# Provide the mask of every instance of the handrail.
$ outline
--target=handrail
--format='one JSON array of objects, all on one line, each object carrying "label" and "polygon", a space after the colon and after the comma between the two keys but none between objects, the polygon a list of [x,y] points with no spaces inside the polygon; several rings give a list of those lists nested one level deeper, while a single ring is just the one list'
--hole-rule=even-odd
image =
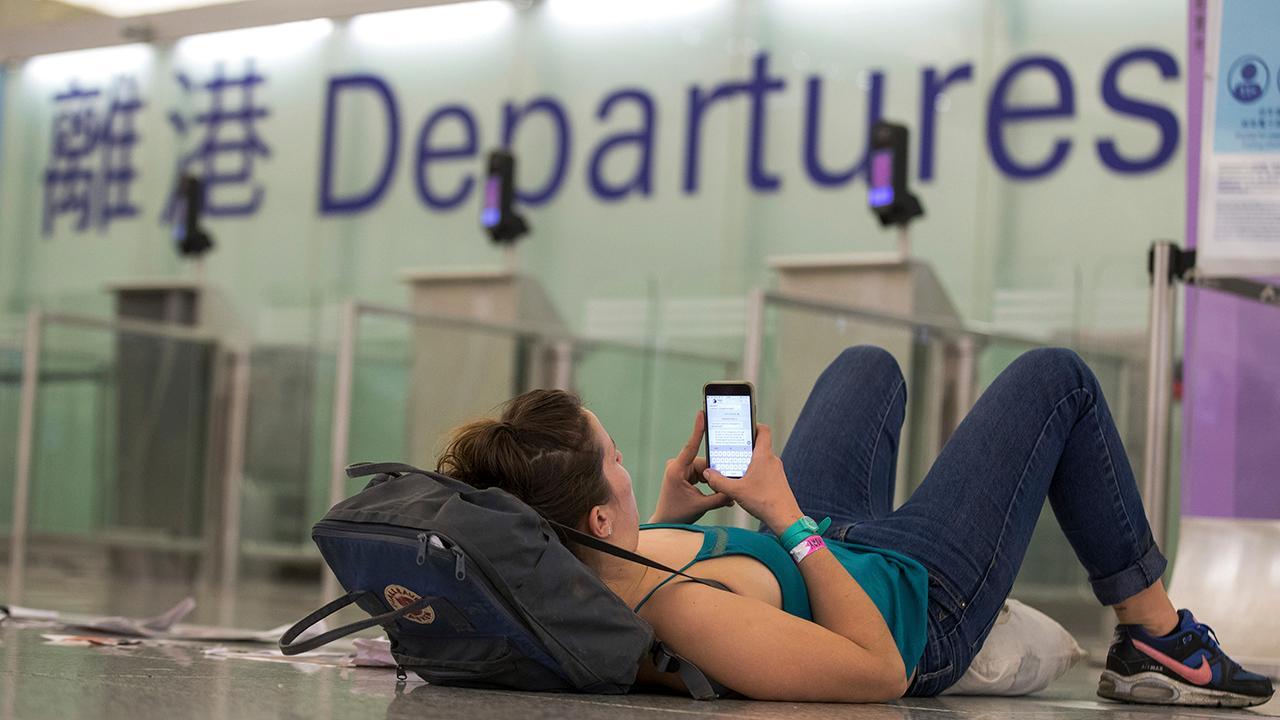
[{"label": "handrail", "polygon": [[65,325],[120,332],[125,334],[146,335],[178,340],[207,343],[218,343],[218,336],[204,328],[181,326],[166,322],[123,318],[109,318],[61,312],[42,312],[42,324]]},{"label": "handrail", "polygon": [[[900,326],[931,331],[945,336],[964,337],[992,342],[1037,347],[1046,347],[1054,345],[1039,338],[1017,334],[974,328],[975,323],[958,322],[949,318],[920,315],[907,315],[821,301],[774,291],[764,291],[761,298],[765,304],[781,305],[821,313],[833,314],[885,325]],[[1136,355],[1090,350],[1090,355],[1105,359],[1133,362],[1142,359]]]},{"label": "handrail", "polygon": [[402,318],[418,324],[439,325],[555,342],[564,342],[576,347],[612,349],[653,352],[685,359],[730,363],[736,363],[739,358],[734,355],[719,355],[688,350],[658,344],[576,335],[563,329],[527,324],[515,324],[468,318],[452,315],[430,313],[383,305],[357,302],[355,308],[356,314],[382,315]]}]

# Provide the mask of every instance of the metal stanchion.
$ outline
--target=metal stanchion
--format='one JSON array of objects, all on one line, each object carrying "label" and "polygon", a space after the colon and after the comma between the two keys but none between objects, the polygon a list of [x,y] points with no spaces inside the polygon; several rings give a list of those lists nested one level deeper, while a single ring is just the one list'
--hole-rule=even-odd
[{"label": "metal stanchion", "polygon": [[760,371],[764,338],[765,306],[766,299],[765,292],[761,289],[752,289],[749,295],[746,313],[746,328],[742,369],[744,379],[750,382],[754,385],[758,383]]},{"label": "metal stanchion", "polygon": [[[764,338],[766,294],[762,289],[753,289],[749,295],[746,316],[746,329],[742,367],[743,378],[758,387],[760,376]],[[752,528],[758,523],[741,505],[735,505],[732,511],[730,520],[735,527]]]},{"label": "metal stanchion", "polygon": [[[354,299],[344,303],[336,360],[336,370],[332,419],[331,456],[331,472],[329,496],[329,506],[335,505],[346,497],[347,479],[345,469],[349,462],[350,418],[352,402],[356,336],[358,331],[359,309]],[[330,571],[325,570],[322,591],[325,599],[336,597],[340,591],[338,580]]]},{"label": "metal stanchion", "polygon": [[1149,337],[1146,433],[1142,493],[1156,545],[1162,545],[1166,537],[1166,526],[1168,471],[1168,450],[1172,380],[1172,342],[1175,308],[1175,292],[1172,269],[1174,244],[1160,241],[1152,246],[1150,308],[1148,332]]},{"label": "metal stanchion", "polygon": [[955,379],[953,416],[948,419],[947,435],[952,434],[976,402],[977,364],[978,345],[972,336],[960,336],[954,340],[953,345],[955,352]]},{"label": "metal stanchion", "polygon": [[41,341],[43,318],[41,310],[33,309],[27,315],[23,349],[19,424],[17,441],[10,546],[10,562],[7,601],[12,604],[21,604],[24,593],[26,553],[29,518],[29,501],[32,457],[34,442],[36,400],[41,354]]},{"label": "metal stanchion", "polygon": [[570,341],[560,340],[553,343],[552,349],[553,357],[552,387],[557,389],[570,390],[572,386],[574,355],[574,346]]},{"label": "metal stanchion", "polygon": [[242,497],[244,478],[244,460],[250,396],[251,367],[249,350],[234,350],[230,357],[232,363],[226,444],[227,450],[222,513],[221,544],[220,551],[222,566],[219,576],[219,614],[221,624],[230,624],[233,619],[233,600],[239,572]]}]

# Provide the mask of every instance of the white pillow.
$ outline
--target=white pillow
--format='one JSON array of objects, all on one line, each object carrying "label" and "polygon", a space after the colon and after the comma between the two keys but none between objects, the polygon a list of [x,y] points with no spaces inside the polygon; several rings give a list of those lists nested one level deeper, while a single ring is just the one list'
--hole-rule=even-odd
[{"label": "white pillow", "polygon": [[1005,604],[984,644],[961,679],[941,694],[948,695],[988,695],[1011,696],[1029,694],[1043,689],[1069,670],[1085,653],[1072,636],[1058,623],[1043,613],[1016,600],[1008,599]]}]

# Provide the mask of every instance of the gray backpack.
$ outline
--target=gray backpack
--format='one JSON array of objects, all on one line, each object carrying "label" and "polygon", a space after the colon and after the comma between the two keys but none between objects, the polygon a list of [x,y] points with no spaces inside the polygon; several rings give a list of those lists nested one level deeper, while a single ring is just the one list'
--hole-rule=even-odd
[{"label": "gray backpack", "polygon": [[[478,489],[440,474],[396,463],[360,463],[347,468],[348,477],[374,476],[362,491],[333,507],[314,527],[312,536],[327,563],[348,593],[297,622],[279,641],[285,655],[301,653],[363,629],[381,625],[389,638],[401,681],[409,669],[433,684],[543,691],[570,691],[611,694],[626,693],[634,682],[642,656],[649,655],[659,671],[677,673],[696,699],[713,699],[729,692],[656,640],[650,627],[564,546],[561,538],[727,591],[721,583],[690,576],[557,523],[551,523],[514,496],[498,488]],[[372,617],[298,642],[299,635],[322,619],[353,603]]]}]

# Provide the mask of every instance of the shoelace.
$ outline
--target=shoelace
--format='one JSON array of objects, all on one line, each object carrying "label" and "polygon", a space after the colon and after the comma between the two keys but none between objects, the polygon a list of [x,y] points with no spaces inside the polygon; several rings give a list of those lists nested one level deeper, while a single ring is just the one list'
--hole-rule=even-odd
[{"label": "shoelace", "polygon": [[1220,644],[1215,632],[1208,625],[1197,622],[1194,627],[1199,633],[1206,634],[1211,638],[1211,646],[1214,650],[1221,652]]},{"label": "shoelace", "polygon": [[1211,627],[1202,623],[1197,622],[1194,626],[1194,629],[1210,638],[1209,643],[1213,650],[1221,654],[1226,663],[1229,674],[1243,670],[1241,666],[1222,651],[1219,640]]}]

